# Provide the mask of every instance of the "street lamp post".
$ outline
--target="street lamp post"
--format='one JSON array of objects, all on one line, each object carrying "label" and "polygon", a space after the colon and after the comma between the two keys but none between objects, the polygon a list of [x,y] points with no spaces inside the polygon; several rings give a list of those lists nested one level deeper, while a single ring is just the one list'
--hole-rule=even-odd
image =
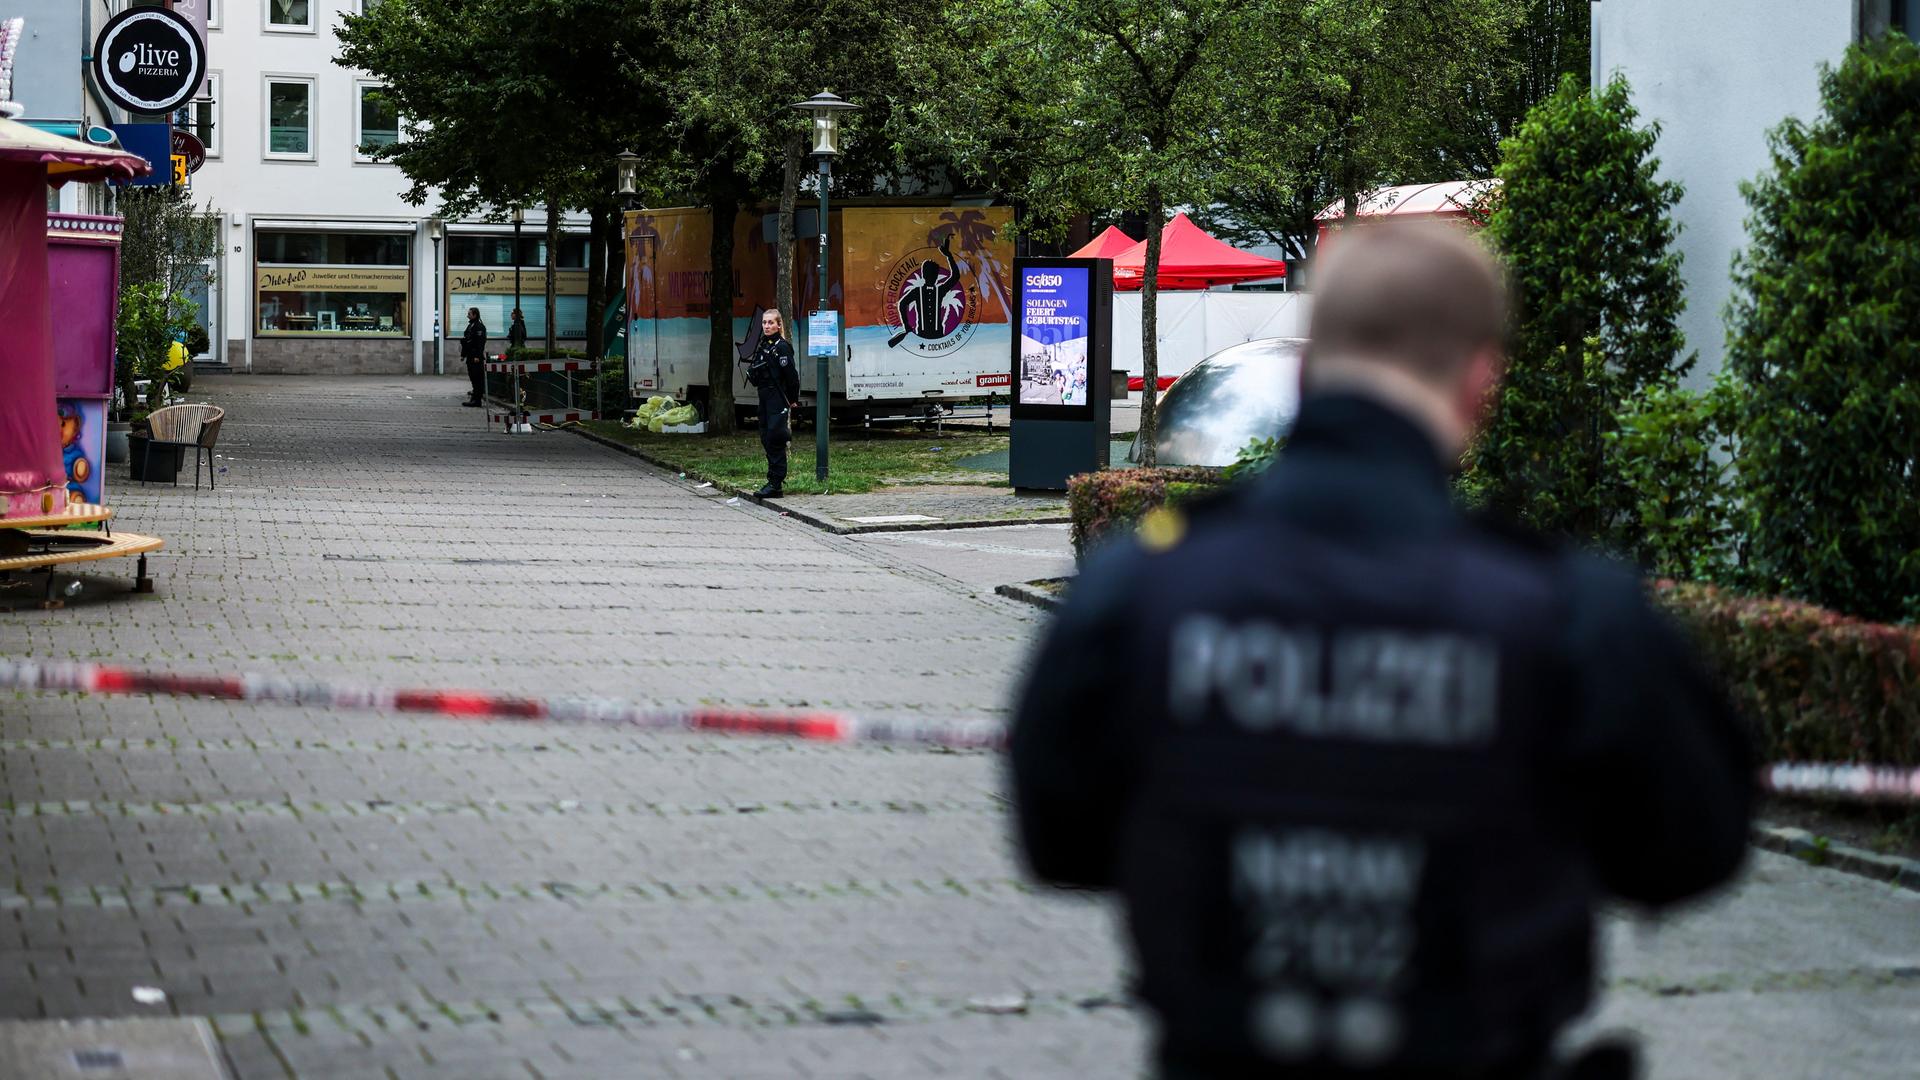
[{"label": "street lamp post", "polygon": [[[830,171],[831,161],[840,149],[839,114],[859,107],[823,89],[819,95],[789,107],[811,114],[814,144],[811,152],[818,158],[819,214],[818,314],[827,312],[829,300],[829,257],[828,238]],[[816,479],[824,486],[828,476],[828,430],[830,422],[830,353],[820,350],[816,357]],[[809,351],[815,351],[809,335]]]},{"label": "street lamp post", "polygon": [[[521,232],[524,221],[524,207],[516,205],[511,213],[514,227],[513,249],[514,269],[514,294],[513,313],[519,313],[521,308],[521,265],[523,261],[521,245]],[[511,330],[512,315],[509,319],[509,333]]]},{"label": "street lamp post", "polygon": [[445,233],[445,224],[443,219],[436,217],[429,219],[427,224],[428,234],[433,246],[434,258],[434,296],[433,300],[435,348],[435,375],[444,375],[445,345],[445,331],[442,321],[442,306],[444,289],[441,277],[440,245]]},{"label": "street lamp post", "polygon": [[[616,158],[616,194],[620,201],[622,212],[620,224],[623,255],[627,236],[626,213],[636,210],[640,205],[638,185],[641,156],[632,152],[623,150]],[[625,313],[626,325],[621,331],[626,334],[625,357],[627,389],[630,398],[634,383],[637,361],[635,354],[636,345],[631,332],[634,296],[628,295],[620,308]],[[596,379],[596,386],[604,386],[603,381]],[[603,317],[595,313],[590,313],[590,317]],[[603,404],[596,406],[604,413]],[[603,354],[608,344],[603,343]]]}]

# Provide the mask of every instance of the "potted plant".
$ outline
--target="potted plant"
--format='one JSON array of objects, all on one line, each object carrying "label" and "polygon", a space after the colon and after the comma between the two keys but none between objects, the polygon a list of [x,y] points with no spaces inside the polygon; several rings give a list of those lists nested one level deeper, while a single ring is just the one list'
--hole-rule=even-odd
[{"label": "potted plant", "polygon": [[[158,406],[165,383],[165,368],[170,347],[175,343],[177,305],[173,304],[163,283],[151,282],[123,287],[116,322],[117,340],[116,375],[120,385],[118,400],[128,426],[128,452],[131,479],[145,481],[175,481],[182,461],[177,446],[153,446],[143,425],[146,414]],[[134,381],[144,376],[148,383],[145,403],[139,401]]]}]

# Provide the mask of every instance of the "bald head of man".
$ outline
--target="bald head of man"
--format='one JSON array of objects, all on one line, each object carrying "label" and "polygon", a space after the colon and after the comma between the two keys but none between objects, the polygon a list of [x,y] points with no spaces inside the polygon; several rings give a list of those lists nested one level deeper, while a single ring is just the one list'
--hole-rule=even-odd
[{"label": "bald head of man", "polygon": [[1456,460],[1487,415],[1504,371],[1503,347],[1508,317],[1508,287],[1496,262],[1477,240],[1457,228],[1441,225],[1372,224],[1348,229],[1333,239],[1317,267],[1302,381],[1306,394],[1357,392],[1378,398],[1410,416],[1432,435],[1443,457]]}]

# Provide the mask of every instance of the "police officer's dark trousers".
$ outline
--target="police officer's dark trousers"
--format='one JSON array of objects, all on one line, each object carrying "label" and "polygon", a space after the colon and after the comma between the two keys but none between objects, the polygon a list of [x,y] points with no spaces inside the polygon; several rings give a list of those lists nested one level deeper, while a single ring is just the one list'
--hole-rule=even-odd
[{"label": "police officer's dark trousers", "polygon": [[759,434],[768,463],[767,474],[767,485],[776,490],[782,488],[788,472],[788,445],[791,440],[791,431],[787,404],[778,385],[758,388]]}]

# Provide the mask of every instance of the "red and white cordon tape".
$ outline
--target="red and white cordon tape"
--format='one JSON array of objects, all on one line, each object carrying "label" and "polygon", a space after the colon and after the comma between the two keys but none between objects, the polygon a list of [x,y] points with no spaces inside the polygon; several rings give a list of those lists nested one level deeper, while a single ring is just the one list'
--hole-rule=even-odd
[{"label": "red and white cordon tape", "polygon": [[33,663],[0,659],[0,689],[59,691],[90,694],[195,697],[364,711],[422,713],[474,719],[624,727],[652,731],[681,731],[773,736],[826,742],[924,745],[970,749],[995,749],[1004,743],[1004,726],[992,721],[930,721],[910,719],[860,719],[834,713],[743,709],[660,710],[608,699],[547,699],[476,692],[421,689],[381,689],[259,675],[182,675],[83,663]]},{"label": "red and white cordon tape", "polygon": [[1763,770],[1762,785],[1768,790],[1780,793],[1829,796],[1868,801],[1920,801],[1920,769],[1858,764],[1778,763]]},{"label": "red and white cordon tape", "polygon": [[[259,675],[190,675],[145,671],[87,663],[35,663],[0,659],[0,689],[208,698],[365,711],[433,714],[474,719],[624,727],[652,731],[681,731],[769,736],[828,742],[934,746],[964,749],[999,749],[1005,745],[1005,727],[994,721],[855,718],[838,713],[743,709],[660,710],[615,699],[547,699],[480,692],[421,689],[381,689]],[[1814,795],[1860,801],[1920,801],[1920,769],[1860,764],[1778,763],[1761,769],[1760,787],[1783,794]]]}]

